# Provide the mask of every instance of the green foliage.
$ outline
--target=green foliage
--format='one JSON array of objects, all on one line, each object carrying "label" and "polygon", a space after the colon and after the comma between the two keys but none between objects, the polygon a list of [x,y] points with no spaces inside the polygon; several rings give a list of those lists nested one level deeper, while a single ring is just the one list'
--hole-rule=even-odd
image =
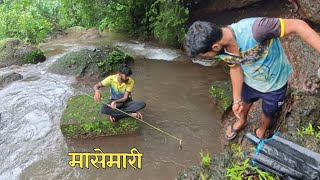
[{"label": "green foliage", "polygon": [[80,26],[89,27],[98,26],[99,23],[107,13],[106,8],[109,1],[105,0],[94,0],[90,1],[84,0],[60,0],[61,4],[61,8],[60,9],[58,18],[59,20],[59,25],[63,28],[67,28],[73,26]]},{"label": "green foliage", "polygon": [[37,60],[45,58],[43,52],[39,49],[35,49],[37,50],[32,51],[26,55],[25,60],[28,63],[34,64],[40,62]]},{"label": "green foliage", "polygon": [[112,0],[114,1],[110,1],[106,8],[107,15],[103,18],[101,22],[100,21],[99,29],[102,30],[106,28],[113,31],[127,32],[129,33],[133,32],[134,28],[134,23],[132,17],[130,16],[130,12],[133,7],[134,7],[133,0],[123,1],[124,2]]},{"label": "green foliage", "polygon": [[201,164],[205,167],[209,167],[211,164],[212,159],[211,158],[208,152],[207,152],[205,156],[202,152],[200,152],[201,160],[202,158]]},{"label": "green foliage", "polygon": [[220,105],[223,110],[226,110],[232,103],[232,92],[231,83],[227,81],[215,81],[209,88],[209,93],[213,96],[211,97],[215,98]]},{"label": "green foliage", "polygon": [[179,42],[177,43],[183,44],[185,39],[186,28],[186,24],[188,17],[189,13],[188,9],[184,8],[180,3],[179,0],[156,0],[147,11],[145,22],[151,27],[149,27],[153,33],[154,37],[162,41],[169,43],[174,43]]},{"label": "green foliage", "polygon": [[132,57],[129,55],[120,51],[117,51],[115,50],[110,53],[109,54],[106,59],[101,61],[97,64],[99,68],[103,70],[104,72],[106,71],[113,70],[121,63],[126,63],[130,61],[132,61]]},{"label": "green foliage", "polygon": [[320,126],[317,126],[318,130],[318,133],[315,129],[311,123],[310,121],[308,124],[308,127],[304,128],[306,127],[302,127],[301,129],[297,128],[298,135],[302,137],[302,136],[307,135],[311,135],[311,136],[315,135],[320,141]]},{"label": "green foliage", "polygon": [[249,160],[248,158],[245,158],[242,147],[241,145],[233,144],[231,144],[232,157],[232,166],[228,168],[227,169],[226,175],[229,179],[233,180],[252,179],[254,179],[249,175],[248,177],[247,174],[254,174],[258,176],[260,180],[268,180],[279,179],[276,175],[272,175],[257,168],[250,165]]},{"label": "green foliage", "polygon": [[27,42],[34,43],[38,43],[42,41],[52,30],[54,21],[59,3],[56,1],[25,0],[24,0],[5,0],[0,6],[0,39],[8,38],[13,37],[21,39]]},{"label": "green foliage", "polygon": [[[251,171],[256,172],[256,174],[259,178],[261,180],[270,180],[279,179],[279,178],[275,176],[261,170],[255,167],[252,167],[249,163],[249,159],[246,159],[242,164],[238,165],[233,163],[231,168],[227,168],[227,172],[226,176],[231,180],[241,180],[245,178],[245,172],[247,171]],[[248,178],[250,180],[254,179],[250,176]]]},{"label": "green foliage", "polygon": [[297,129],[298,133],[300,136],[307,135],[314,135],[315,133],[315,131],[311,123],[309,121],[308,127],[307,128],[303,127],[302,127],[301,131],[298,127]]}]

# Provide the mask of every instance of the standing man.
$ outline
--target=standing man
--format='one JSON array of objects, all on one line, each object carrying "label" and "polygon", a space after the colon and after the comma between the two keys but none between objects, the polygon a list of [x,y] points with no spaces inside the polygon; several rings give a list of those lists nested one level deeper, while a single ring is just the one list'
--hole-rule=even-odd
[{"label": "standing man", "polygon": [[218,55],[222,60],[226,61],[231,68],[230,73],[232,83],[233,95],[233,100],[232,109],[238,120],[233,124],[227,128],[225,137],[229,140],[233,139],[241,128],[246,124],[248,112],[254,102],[262,98],[262,114],[259,128],[255,129],[255,133],[258,138],[264,139],[266,131],[275,119],[275,115],[279,110],[280,106],[283,104],[289,77],[292,72],[292,68],[287,59],[279,38],[294,33],[298,35],[305,41],[320,53],[320,37],[308,24],[301,20],[295,19],[267,18],[248,18],[225,27],[220,27],[212,23],[198,21],[193,23],[188,30],[186,41],[186,46],[188,54],[192,56],[214,56]]},{"label": "standing man", "polygon": [[138,111],[142,109],[146,106],[145,102],[139,101],[133,101],[131,95],[134,85],[134,80],[130,77],[132,74],[132,70],[126,65],[120,65],[118,70],[118,74],[112,75],[109,76],[99,83],[94,86],[95,95],[94,98],[97,103],[101,101],[101,95],[99,89],[102,87],[109,86],[111,95],[108,104],[103,104],[101,108],[101,113],[109,115],[111,122],[115,122],[121,118],[128,117],[127,115],[116,109],[120,109],[125,112],[129,114],[133,117],[135,117],[139,119],[143,119],[142,115]]}]

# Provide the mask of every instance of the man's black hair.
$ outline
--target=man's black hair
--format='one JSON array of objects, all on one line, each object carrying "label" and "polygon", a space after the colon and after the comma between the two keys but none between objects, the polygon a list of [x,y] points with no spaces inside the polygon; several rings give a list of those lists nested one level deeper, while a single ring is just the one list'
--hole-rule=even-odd
[{"label": "man's black hair", "polygon": [[222,37],[222,28],[213,23],[200,21],[195,21],[189,28],[187,33],[186,42],[186,48],[188,55],[192,56],[193,57],[197,56],[200,53],[205,53],[209,51],[214,43],[218,42]]},{"label": "man's black hair", "polygon": [[127,76],[131,76],[132,75],[132,71],[130,67],[127,66],[127,64],[122,64],[120,65],[119,66],[118,71],[120,72],[118,73],[125,74]]}]

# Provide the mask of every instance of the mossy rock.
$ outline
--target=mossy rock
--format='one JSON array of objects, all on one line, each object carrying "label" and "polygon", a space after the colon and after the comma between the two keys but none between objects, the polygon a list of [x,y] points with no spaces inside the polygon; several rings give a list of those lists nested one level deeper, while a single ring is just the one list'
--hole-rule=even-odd
[{"label": "mossy rock", "polygon": [[11,38],[9,39],[5,39],[0,41],[0,68],[9,66],[14,65],[21,65],[29,63],[35,64],[46,60],[46,58],[43,53],[40,49],[34,46],[25,44],[20,40],[18,39]]},{"label": "mossy rock", "polygon": [[209,92],[214,99],[215,102],[220,110],[224,111],[228,109],[232,103],[232,88],[231,81],[216,81],[212,83],[212,84],[209,88]]},{"label": "mossy rock", "polygon": [[0,75],[0,87],[3,87],[15,81],[23,79],[23,76],[20,74],[14,72],[12,73],[8,73]]},{"label": "mossy rock", "polygon": [[[320,117],[320,98],[316,96],[311,96],[306,94],[302,92],[292,92],[291,96],[294,102],[291,108],[291,110],[286,116],[285,129],[288,131],[283,134],[288,138],[294,142],[314,151],[320,153],[320,137],[317,137],[318,132],[320,136],[320,132]],[[307,128],[309,126],[309,122],[313,128],[314,134],[307,134],[299,133],[298,128],[301,132],[303,128]]]},{"label": "mossy rock", "polygon": [[[132,57],[116,48],[109,46],[105,46],[99,48],[87,49],[69,53],[65,55],[60,58],[49,67],[49,71],[53,73],[64,75],[69,75],[77,77],[86,77],[90,76],[99,77],[106,75],[110,71],[114,70],[118,64],[123,63],[128,63],[133,61]],[[113,54],[119,54],[119,57],[114,58]]]},{"label": "mossy rock", "polygon": [[[137,132],[139,128],[138,121],[132,118],[125,118],[121,119],[116,123],[112,124],[109,120],[109,116],[100,113],[100,109],[103,103],[96,104],[92,98],[85,95],[78,95],[71,97],[68,101],[67,106],[63,113],[61,120],[61,130],[64,135],[69,137],[86,136],[107,136],[123,134],[128,134]],[[102,93],[102,97],[109,97],[109,93]]]}]

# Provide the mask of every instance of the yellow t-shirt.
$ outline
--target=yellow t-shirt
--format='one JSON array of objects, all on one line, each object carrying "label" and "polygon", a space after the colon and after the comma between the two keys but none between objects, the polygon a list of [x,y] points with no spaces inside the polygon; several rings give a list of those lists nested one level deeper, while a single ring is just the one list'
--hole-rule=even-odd
[{"label": "yellow t-shirt", "polygon": [[132,92],[134,85],[134,81],[130,76],[128,82],[124,83],[123,83],[120,85],[117,79],[118,78],[118,74],[114,74],[116,75],[111,75],[104,79],[101,83],[104,86],[110,86],[110,91],[111,95],[110,98],[111,100],[115,100],[123,98],[125,91],[130,92]]}]

